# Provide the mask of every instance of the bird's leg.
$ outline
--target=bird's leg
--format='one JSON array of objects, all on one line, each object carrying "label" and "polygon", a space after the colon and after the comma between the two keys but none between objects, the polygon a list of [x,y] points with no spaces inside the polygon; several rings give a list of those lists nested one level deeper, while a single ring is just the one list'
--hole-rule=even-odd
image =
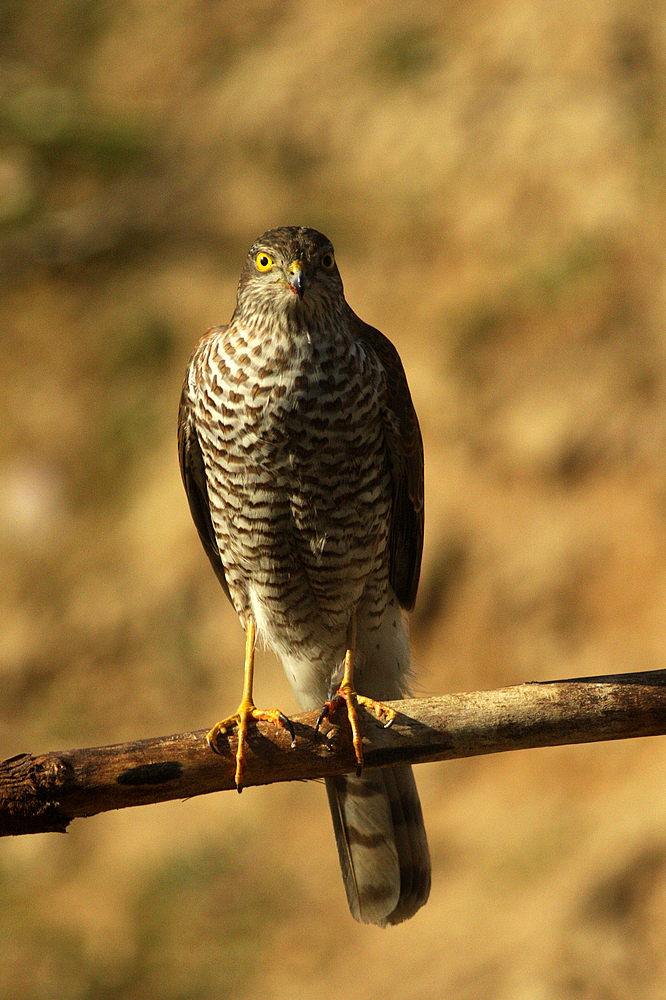
[{"label": "bird's leg", "polygon": [[357,765],[357,777],[361,774],[363,767],[362,739],[358,713],[359,704],[373,711],[379,719],[386,719],[384,727],[389,728],[396,717],[396,712],[384,703],[356,693],[353,683],[354,659],[356,640],[356,612],[354,611],[350,620],[347,636],[343,678],[336,695],[324,704],[317,720],[315,731],[318,731],[324,719],[331,716],[343,703],[347,705],[347,712],[352,734],[352,739]]},{"label": "bird's leg", "polygon": [[235,781],[238,792],[242,792],[246,758],[247,736],[250,720],[262,720],[269,721],[288,730],[292,739],[292,748],[295,744],[295,733],[291,722],[280,710],[260,711],[255,707],[253,699],[254,655],[256,635],[256,626],[253,618],[249,617],[247,621],[244,682],[242,698],[236,713],[213,726],[206,736],[206,740],[213,751],[220,753],[218,742],[220,735],[224,734],[233,726],[237,726],[238,748],[237,746]]}]

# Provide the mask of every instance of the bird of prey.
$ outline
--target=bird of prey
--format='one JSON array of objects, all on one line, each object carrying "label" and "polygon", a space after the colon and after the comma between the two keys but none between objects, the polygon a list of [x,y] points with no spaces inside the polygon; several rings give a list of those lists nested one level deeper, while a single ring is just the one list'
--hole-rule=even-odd
[{"label": "bird of prey", "polygon": [[382,702],[405,696],[410,676],[410,648],[403,610],[413,609],[418,584],[423,540],[423,450],[418,422],[398,352],[383,334],[360,320],[347,303],[331,242],[314,228],[283,226],[265,233],[251,247],[241,273],[235,310],[228,325],[211,329],[197,345],[186,372],[179,414],[180,466],[191,512],[207,555],[246,632],[245,685],[238,711],[212,728],[207,739],[214,750],[226,730],[238,726],[236,784],[242,789],[248,725],[260,717],[291,727],[281,711],[261,712],[254,705],[252,691],[255,640],[259,638],[279,656],[301,709],[320,710],[320,720],[346,701],[359,768],[358,774],[325,779],[345,887],[352,915],[359,921],[385,926],[410,918],[427,900],[430,888],[430,861],[420,802],[410,766],[363,770],[358,703],[390,722],[393,713]]}]

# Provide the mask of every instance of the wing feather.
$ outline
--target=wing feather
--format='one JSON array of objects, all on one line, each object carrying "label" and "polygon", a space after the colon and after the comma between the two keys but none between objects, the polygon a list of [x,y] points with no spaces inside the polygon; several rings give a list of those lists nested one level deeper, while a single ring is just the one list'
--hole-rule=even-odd
[{"label": "wing feather", "polygon": [[408,610],[413,610],[419,581],[424,536],[424,464],[421,432],[401,360],[393,344],[378,330],[366,324],[352,313],[352,328],[357,339],[379,359],[386,376],[385,408],[383,415],[385,437],[391,474],[393,499],[390,534],[390,582],[402,606]]},{"label": "wing feather", "polygon": [[211,516],[204,461],[196,428],[193,403],[190,392],[190,371],[196,363],[197,355],[208,336],[217,331],[211,331],[199,344],[190,361],[184,382],[180,402],[178,422],[178,446],[181,473],[192,517],[205,551],[219,581],[228,597],[230,596],[220,555]]}]

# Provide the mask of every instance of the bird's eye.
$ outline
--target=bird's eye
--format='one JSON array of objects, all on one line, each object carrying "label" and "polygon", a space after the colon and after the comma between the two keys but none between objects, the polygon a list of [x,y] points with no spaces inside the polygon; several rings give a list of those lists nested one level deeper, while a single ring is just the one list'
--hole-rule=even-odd
[{"label": "bird's eye", "polygon": [[265,272],[271,269],[275,265],[273,260],[268,254],[261,252],[256,255],[255,261],[257,269],[262,272]]},{"label": "bird's eye", "polygon": [[333,269],[335,262],[333,254],[330,252],[326,252],[321,259],[321,263],[324,268],[329,271]]}]

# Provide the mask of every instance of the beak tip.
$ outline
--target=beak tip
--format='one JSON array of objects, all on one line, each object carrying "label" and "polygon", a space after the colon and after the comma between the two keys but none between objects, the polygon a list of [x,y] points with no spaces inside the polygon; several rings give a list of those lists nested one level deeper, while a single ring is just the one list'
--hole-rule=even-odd
[{"label": "beak tip", "polygon": [[298,296],[299,300],[302,300],[304,295],[306,282],[302,271],[298,271],[290,277],[289,284],[294,293]]}]

